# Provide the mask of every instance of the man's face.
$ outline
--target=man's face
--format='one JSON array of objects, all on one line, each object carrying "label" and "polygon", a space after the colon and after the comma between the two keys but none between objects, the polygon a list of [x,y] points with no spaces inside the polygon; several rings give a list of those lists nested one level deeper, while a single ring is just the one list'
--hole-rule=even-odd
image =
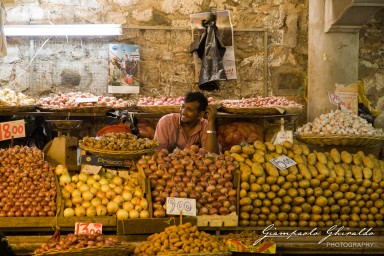
[{"label": "man's face", "polygon": [[199,112],[198,111],[199,103],[197,102],[188,102],[182,104],[180,109],[181,117],[181,123],[192,123],[197,121],[204,113],[203,111]]}]

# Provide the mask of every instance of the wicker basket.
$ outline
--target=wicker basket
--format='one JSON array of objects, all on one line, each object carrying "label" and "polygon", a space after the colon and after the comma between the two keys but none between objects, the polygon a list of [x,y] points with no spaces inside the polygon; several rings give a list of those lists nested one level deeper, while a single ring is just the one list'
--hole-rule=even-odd
[{"label": "wicker basket", "polygon": [[151,154],[157,149],[146,149],[134,151],[120,151],[106,150],[91,148],[79,143],[79,148],[83,149],[92,154],[103,157],[109,157],[119,159],[137,159],[146,154]]},{"label": "wicker basket", "polygon": [[267,115],[282,114],[286,111],[284,109],[280,108],[267,108],[247,107],[240,107],[242,108],[229,107],[221,106],[221,107],[219,110],[219,111],[228,113],[239,114],[246,114],[263,115]]},{"label": "wicker basket", "polygon": [[0,106],[0,112],[24,112],[33,111],[37,108],[36,107],[35,105],[23,105],[25,106],[19,105],[21,106]]},{"label": "wicker basket", "polygon": [[301,106],[282,106],[284,107],[280,107],[285,110],[285,114],[301,114],[303,111],[303,107]]},{"label": "wicker basket", "polygon": [[157,113],[164,114],[175,113],[179,113],[180,111],[180,105],[175,105],[170,106],[166,105],[150,106],[145,106],[139,105],[135,107],[138,112],[151,113]]},{"label": "wicker basket", "polygon": [[384,136],[374,137],[375,136],[353,135],[335,135],[296,135],[296,138],[306,143],[316,145],[324,146],[328,145],[343,146],[372,146],[376,145],[380,143],[384,140]]},{"label": "wicker basket", "polygon": [[84,113],[106,113],[112,110],[123,110],[128,108],[120,108],[118,109],[110,107],[101,107],[91,106],[85,107],[87,106],[75,108],[52,108],[37,106],[38,109],[43,112],[65,112]]},{"label": "wicker basket", "polygon": [[59,256],[117,256],[132,255],[134,250],[133,246],[123,245],[122,246],[100,247],[92,247],[88,248],[74,249],[63,251],[56,251],[48,252],[40,254],[33,254],[31,255],[38,256],[52,255]]}]

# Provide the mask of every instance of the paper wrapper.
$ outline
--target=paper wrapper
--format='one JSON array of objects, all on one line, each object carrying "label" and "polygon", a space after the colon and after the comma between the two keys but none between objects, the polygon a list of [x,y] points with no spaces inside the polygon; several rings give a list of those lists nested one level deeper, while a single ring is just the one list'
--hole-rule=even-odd
[{"label": "paper wrapper", "polygon": [[225,239],[225,244],[228,250],[232,252],[246,252],[253,253],[272,254],[276,254],[276,243],[272,242],[268,242],[260,244],[254,245],[256,246],[250,245],[246,245],[241,242],[241,241],[233,239],[227,239],[226,241]]}]

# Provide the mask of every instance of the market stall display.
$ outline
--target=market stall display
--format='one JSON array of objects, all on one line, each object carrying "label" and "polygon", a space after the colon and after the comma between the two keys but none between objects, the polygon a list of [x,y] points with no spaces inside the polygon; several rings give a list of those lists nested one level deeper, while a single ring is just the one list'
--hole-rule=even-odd
[{"label": "market stall display", "polygon": [[225,100],[221,101],[221,106],[220,111],[229,113],[244,114],[262,114],[266,115],[287,113],[291,114],[296,113],[301,113],[303,106],[293,101],[291,101],[283,97],[269,96],[271,97],[263,97],[260,96],[252,98],[245,98],[238,100]]},{"label": "market stall display", "polygon": [[[361,151],[355,154],[351,154],[346,151],[340,152],[335,148],[328,152],[310,151],[306,144],[293,144],[287,141],[282,145],[274,145],[269,142],[256,141],[253,145],[242,146],[238,145],[225,152],[235,159],[237,168],[241,173],[239,226],[259,226],[263,227],[273,224],[277,227],[329,227],[335,225],[350,227],[383,227],[384,201],[383,193],[384,185],[384,161],[378,160],[374,155],[366,155]],[[285,163],[279,163],[283,165],[280,170],[269,161],[282,155],[286,155],[298,164],[284,169]]]},{"label": "market stall display", "polygon": [[213,214],[227,215],[236,211],[237,190],[234,181],[234,169],[233,158],[230,156],[218,155],[210,153],[204,149],[194,145],[189,149],[187,148],[183,150],[176,149],[171,153],[164,149],[152,155],[148,155],[141,158],[137,162],[151,182],[153,208],[154,212],[153,217],[166,217],[166,197],[192,198],[196,199],[196,210],[199,215],[215,215]]},{"label": "market stall display", "polygon": [[137,136],[130,133],[111,133],[109,134],[103,134],[98,137],[85,137],[79,141],[79,147],[93,154],[101,156],[113,157],[118,158],[126,158],[126,159],[139,157],[145,154],[149,154],[155,151],[159,145],[157,140],[152,140],[145,138],[137,138]]},{"label": "market stall display", "polygon": [[218,138],[218,142],[222,147],[223,151],[230,149],[233,145],[238,145],[243,142],[252,143],[256,140],[263,141],[263,129],[257,124],[250,122],[240,121],[238,122],[232,122],[218,125],[218,131],[217,129]]},{"label": "market stall display", "polygon": [[22,147],[17,145],[11,148],[0,150],[0,217],[34,217],[55,216],[56,212],[56,186],[54,172],[54,168],[48,162],[44,161],[44,157],[43,152],[36,148]]},{"label": "market stall display", "polygon": [[123,176],[115,175],[110,172],[102,170],[100,174],[89,175],[83,172],[77,174],[71,175],[62,170],[63,166],[58,166],[55,172],[61,173],[60,178],[61,193],[64,201],[64,217],[78,216],[79,217],[86,216],[90,217],[95,216],[103,216],[116,214],[118,220],[144,218],[150,218],[148,202],[146,198],[137,173],[131,173],[127,170],[119,172],[125,172]]},{"label": "market stall display", "polygon": [[93,112],[104,111],[106,112],[113,109],[125,109],[133,105],[133,101],[129,101],[121,99],[117,99],[116,97],[102,96],[97,96],[91,93],[79,92],[71,92],[69,93],[58,94],[48,97],[44,97],[39,99],[37,103],[38,108],[43,111],[62,111],[85,112]]},{"label": "market stall display", "polygon": [[36,249],[33,253],[34,256],[43,255],[93,255],[91,256],[100,255],[130,255],[133,251],[133,247],[129,245],[122,245],[120,241],[112,237],[108,237],[108,238],[101,234],[74,234],[70,233],[70,234],[60,237],[59,241],[52,241],[42,244],[40,248]]},{"label": "market stall display", "polygon": [[31,98],[20,92],[16,92],[10,89],[4,88],[6,89],[0,89],[0,111],[31,111],[35,109],[36,107],[36,103],[35,99]]},{"label": "market stall display", "polygon": [[135,248],[135,255],[140,256],[163,255],[215,255],[231,255],[226,248],[223,243],[214,236],[198,230],[197,226],[193,225],[190,223],[186,223],[178,226],[175,225],[167,227],[163,232],[154,234],[148,237],[147,241],[143,242],[140,246]]},{"label": "market stall display", "polygon": [[318,117],[313,122],[309,122],[298,128],[296,132],[297,138],[310,144],[325,145],[343,145],[364,146],[375,145],[384,140],[384,135],[382,129],[376,129],[366,120],[347,111],[336,110]]}]

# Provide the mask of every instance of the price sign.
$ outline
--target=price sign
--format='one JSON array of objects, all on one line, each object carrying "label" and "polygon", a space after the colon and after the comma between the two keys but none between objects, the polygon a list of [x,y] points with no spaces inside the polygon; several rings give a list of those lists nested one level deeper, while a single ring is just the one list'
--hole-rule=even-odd
[{"label": "price sign", "polygon": [[278,132],[275,139],[273,143],[274,145],[278,144],[282,144],[285,142],[283,141],[288,141],[292,143],[293,143],[293,131],[281,131],[279,132]]},{"label": "price sign", "polygon": [[77,98],[75,101],[75,103],[85,103],[94,102],[98,102],[98,97],[93,97],[89,98]]},{"label": "price sign", "polygon": [[82,223],[76,222],[75,225],[75,234],[89,234],[87,235],[96,234],[102,234],[102,224],[100,223]]},{"label": "price sign", "polygon": [[196,216],[196,201],[195,199],[183,198],[167,197],[166,200],[166,209],[167,209],[166,213],[168,214],[175,215],[179,215],[181,210],[183,215],[192,216]]},{"label": "price sign", "polygon": [[11,139],[12,137],[17,138],[25,137],[25,124],[24,120],[18,120],[16,121],[12,121],[0,123],[0,141],[7,140]]},{"label": "price sign", "polygon": [[295,161],[288,157],[284,155],[283,155],[276,158],[270,160],[271,163],[279,169],[281,170],[289,168],[289,167],[298,164]]}]

